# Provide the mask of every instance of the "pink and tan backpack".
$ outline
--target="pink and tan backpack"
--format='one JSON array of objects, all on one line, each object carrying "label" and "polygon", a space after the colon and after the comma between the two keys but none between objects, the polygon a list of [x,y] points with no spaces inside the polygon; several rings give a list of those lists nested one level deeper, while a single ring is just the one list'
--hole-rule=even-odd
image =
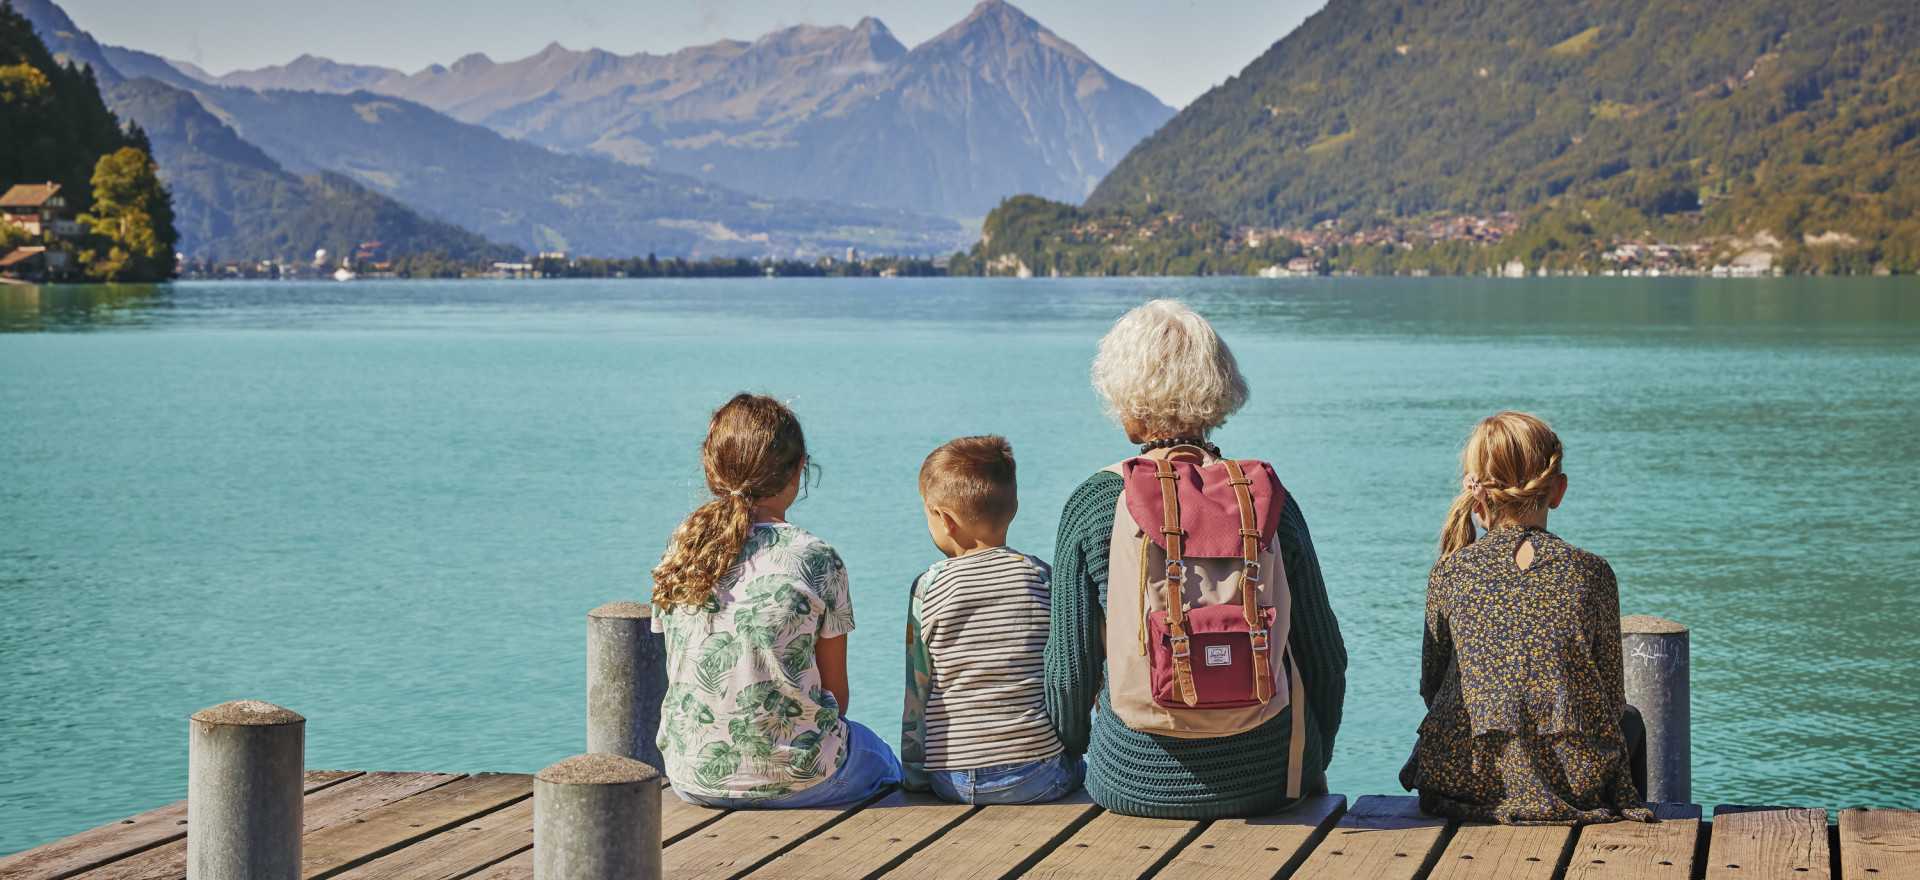
[{"label": "pink and tan backpack", "polygon": [[[1277,527],[1287,494],[1270,465],[1263,462],[1218,459],[1189,447],[1176,447],[1175,460],[1136,457],[1104,469],[1123,477],[1125,488],[1117,504],[1110,552],[1105,641],[1111,708],[1131,730],[1182,738],[1217,738],[1252,730],[1303,698],[1303,684],[1288,644],[1291,599],[1277,541]],[[1286,796],[1300,797],[1306,713],[1297,709],[1293,714]],[[1291,675],[1281,676],[1282,656]]]}]

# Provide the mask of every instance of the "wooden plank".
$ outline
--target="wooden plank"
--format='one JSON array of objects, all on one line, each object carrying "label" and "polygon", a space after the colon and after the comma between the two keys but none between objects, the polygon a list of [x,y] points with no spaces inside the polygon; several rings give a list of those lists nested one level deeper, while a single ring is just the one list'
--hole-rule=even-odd
[{"label": "wooden plank", "polygon": [[309,770],[304,772],[305,792],[308,794],[352,778],[364,775],[363,771],[315,770]]},{"label": "wooden plank", "polygon": [[[663,784],[662,821],[663,843],[670,845],[699,829],[728,815],[728,811],[697,806],[683,801],[667,786]],[[528,851],[513,856],[474,875],[468,880],[531,880],[533,873],[532,853]]]},{"label": "wooden plank", "polygon": [[1456,829],[1429,878],[1435,880],[1552,880],[1575,836],[1572,826],[1511,826],[1481,823],[1465,823]]},{"label": "wooden plank", "polygon": [[1920,880],[1920,811],[1910,810],[1853,808],[1841,811],[1838,824],[1842,880]]},{"label": "wooden plank", "polygon": [[[0,880],[60,880],[166,843],[185,839],[188,804],[183,800],[1,859]],[[307,771],[304,779],[305,791],[313,792],[359,775],[358,771]]]},{"label": "wooden plank", "polygon": [[804,878],[808,880],[859,880],[882,871],[918,847],[956,825],[978,808],[953,804],[930,795],[896,792],[865,808],[826,831],[774,859],[748,876],[765,880]]},{"label": "wooden plank", "polygon": [[764,861],[801,843],[852,814],[859,805],[846,808],[732,811],[719,820],[667,847],[663,854],[663,876],[679,880],[728,880],[755,869]]},{"label": "wooden plank", "polygon": [[727,810],[710,808],[689,803],[678,797],[670,787],[663,787],[662,795],[661,819],[663,844],[674,843],[688,834],[727,815]]},{"label": "wooden plank", "polygon": [[1419,812],[1417,797],[1367,795],[1358,800],[1313,851],[1293,877],[1335,880],[1413,880],[1423,872],[1426,865],[1436,857],[1443,843],[1448,822]]},{"label": "wooden plank", "polygon": [[1691,804],[1646,803],[1646,807],[1653,810],[1658,821],[1654,823],[1620,822],[1587,826],[1581,829],[1566,874],[1567,880],[1686,880],[1693,876],[1700,825],[1701,808]]},{"label": "wooden plank", "polygon": [[[303,802],[303,827],[308,833],[334,823],[347,820],[364,811],[460,779],[459,774],[372,772],[309,794]],[[186,839],[165,844],[79,875],[77,880],[182,880],[186,873]]]},{"label": "wooden plank", "polygon": [[349,821],[335,823],[306,835],[303,842],[302,877],[308,879],[330,876],[508,804],[531,796],[533,776],[520,774],[480,774],[436,787],[420,794],[370,809]]},{"label": "wooden plank", "polygon": [[528,850],[471,876],[466,880],[531,880],[534,872],[532,850]]},{"label": "wooden plank", "polygon": [[997,880],[1041,859],[1053,846],[1100,811],[1083,791],[1063,800],[1042,804],[1017,806],[995,805],[982,808],[885,875],[885,880]]},{"label": "wooden plank", "polygon": [[1707,880],[1806,880],[1808,876],[1830,877],[1827,815],[1824,809],[1723,805],[1715,807],[1706,875]]},{"label": "wooden plank", "polygon": [[1048,854],[1024,876],[1036,880],[1136,880],[1147,876],[1192,837],[1196,836],[1202,823],[1197,821],[1154,819],[1125,816],[1110,812],[1101,812]]},{"label": "wooden plank", "polygon": [[1311,796],[1285,811],[1255,818],[1215,820],[1192,843],[1183,848],[1173,860],[1155,875],[1162,878],[1205,878],[1209,880],[1266,880],[1285,875],[1301,864],[1313,848],[1331,829],[1345,810],[1346,799],[1343,794]]},{"label": "wooden plank", "polygon": [[480,817],[463,821],[457,826],[395,852],[334,876],[340,880],[453,880],[522,852],[530,852],[533,845],[533,801],[527,799]]}]

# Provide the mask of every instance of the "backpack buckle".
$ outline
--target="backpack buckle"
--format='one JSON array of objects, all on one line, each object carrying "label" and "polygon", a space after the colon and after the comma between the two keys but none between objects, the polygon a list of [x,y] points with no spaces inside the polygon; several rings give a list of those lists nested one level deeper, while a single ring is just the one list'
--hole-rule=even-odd
[{"label": "backpack buckle", "polygon": [[1190,640],[1188,636],[1172,636],[1169,641],[1172,649],[1172,656],[1177,659],[1184,660],[1190,657]]},{"label": "backpack buckle", "polygon": [[1269,636],[1268,629],[1249,630],[1250,641],[1252,644],[1252,648],[1256,651],[1261,651],[1268,650],[1269,644]]},{"label": "backpack buckle", "polygon": [[1253,560],[1244,560],[1244,579],[1248,582],[1256,584],[1261,583],[1261,571],[1262,567],[1260,562]]},{"label": "backpack buckle", "polygon": [[1167,561],[1166,570],[1166,579],[1171,582],[1183,584],[1186,570],[1185,564],[1183,560],[1176,559]]}]

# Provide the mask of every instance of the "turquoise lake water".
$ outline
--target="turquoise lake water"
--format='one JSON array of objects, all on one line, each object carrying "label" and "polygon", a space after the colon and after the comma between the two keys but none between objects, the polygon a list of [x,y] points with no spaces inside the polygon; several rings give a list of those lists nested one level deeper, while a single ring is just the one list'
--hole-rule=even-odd
[{"label": "turquoise lake water", "polygon": [[921,457],[954,435],[1002,432],[1019,455],[1023,506],[1011,542],[1047,557],[1060,504],[1085,476],[1131,451],[1088,389],[1088,363],[1107,325],[1151,297],[1182,297],[1211,318],[1242,360],[1254,399],[1216,438],[1231,455],[1272,460],[1308,518],[1351,658],[1346,714],[1330,779],[1335,792],[1392,793],[1421,711],[1416,682],[1425,577],[1465,431],[1476,418],[1509,407],[1547,416],[1565,439],[1571,490],[1553,531],[1608,558],[1620,575],[1623,612],[1658,614],[1693,626],[1695,800],[1920,807],[1920,628],[1920,281],[1897,279],[748,280],[561,282],[202,283],[160,288],[1,289],[0,406],[0,853],[16,851],[184,797],[187,715],[230,698],[264,698],[306,715],[310,768],[532,771],[584,748],[584,612],[606,601],[646,597],[650,569],[674,523],[704,494],[696,451],[709,410],[742,388],[792,400],[824,477],[790,517],[840,549],[851,571],[858,628],[852,637],[852,715],[897,742],[906,584],[934,558],[913,487]]}]

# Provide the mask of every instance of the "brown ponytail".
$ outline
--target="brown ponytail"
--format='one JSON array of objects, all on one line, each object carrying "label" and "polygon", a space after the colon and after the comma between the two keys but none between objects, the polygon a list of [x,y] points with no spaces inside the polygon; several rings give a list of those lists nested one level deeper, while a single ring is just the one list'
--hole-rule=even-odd
[{"label": "brown ponytail", "polygon": [[1481,420],[1470,434],[1462,458],[1463,489],[1452,502],[1441,530],[1440,551],[1444,557],[1474,542],[1473,512],[1483,503],[1483,523],[1490,529],[1515,520],[1545,505],[1553,490],[1554,478],[1562,472],[1562,444],[1548,423],[1533,415],[1508,411]]},{"label": "brown ponytail", "polygon": [[706,483],[714,498],[692,512],[676,529],[658,566],[653,569],[653,607],[667,612],[674,606],[697,607],[707,602],[732,566],[751,534],[753,502],[778,495],[787,488],[807,459],[803,431],[792,410],[771,397],[740,393],[714,412],[702,450]]}]

